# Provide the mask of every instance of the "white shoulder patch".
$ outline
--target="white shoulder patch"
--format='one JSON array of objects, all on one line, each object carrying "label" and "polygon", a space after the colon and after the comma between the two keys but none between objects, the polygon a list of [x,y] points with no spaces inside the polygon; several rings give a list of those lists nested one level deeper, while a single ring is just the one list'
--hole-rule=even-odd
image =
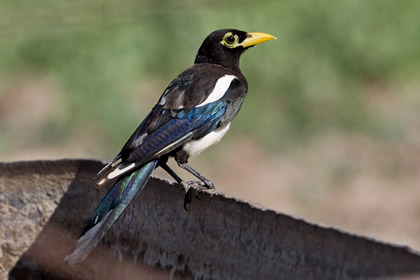
[{"label": "white shoulder patch", "polygon": [[210,103],[218,100],[223,97],[226,92],[230,86],[232,81],[237,77],[233,75],[225,75],[217,80],[216,84],[213,90],[210,94],[206,99],[205,101],[198,105],[196,106],[198,107],[203,106]]}]

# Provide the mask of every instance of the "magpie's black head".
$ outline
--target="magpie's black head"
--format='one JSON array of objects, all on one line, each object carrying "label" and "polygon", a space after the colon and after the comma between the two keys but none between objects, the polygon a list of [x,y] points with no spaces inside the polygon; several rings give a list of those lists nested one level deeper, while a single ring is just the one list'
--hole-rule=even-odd
[{"label": "magpie's black head", "polygon": [[196,56],[195,63],[212,63],[221,65],[239,71],[239,59],[242,53],[247,49],[257,44],[262,43],[275,38],[274,36],[263,33],[249,33],[234,29],[223,29],[212,32],[210,35],[209,34],[202,44]]}]

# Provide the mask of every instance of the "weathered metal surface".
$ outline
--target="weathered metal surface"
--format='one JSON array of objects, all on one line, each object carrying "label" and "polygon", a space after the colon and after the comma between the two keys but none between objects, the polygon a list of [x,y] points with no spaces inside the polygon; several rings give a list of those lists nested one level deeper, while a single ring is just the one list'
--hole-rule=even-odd
[{"label": "weathered metal surface", "polygon": [[111,229],[105,238],[83,264],[72,267],[63,261],[65,255],[70,253],[83,225],[83,221],[93,210],[105,194],[105,189],[96,190],[91,185],[91,178],[104,164],[100,162],[89,160],[62,160],[7,163],[0,163],[0,250],[1,271],[4,277],[9,273],[9,279],[170,279],[273,279],[347,279],[386,278],[397,279],[420,272],[420,255],[407,248],[387,244],[367,238],[345,233],[335,229],[322,227],[215,192],[208,191],[200,193],[200,200],[194,200],[189,213],[183,209],[183,189],[158,178],[151,179],[147,187],[132,203],[122,217]]}]

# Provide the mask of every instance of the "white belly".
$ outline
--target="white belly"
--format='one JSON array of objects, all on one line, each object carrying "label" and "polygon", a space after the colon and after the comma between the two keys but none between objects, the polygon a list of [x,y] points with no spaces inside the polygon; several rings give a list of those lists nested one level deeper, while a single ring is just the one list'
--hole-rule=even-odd
[{"label": "white belly", "polygon": [[211,146],[219,142],[229,129],[230,125],[230,123],[226,125],[226,126],[218,128],[208,134],[200,139],[191,141],[183,146],[183,150],[187,152],[187,153],[190,157],[194,157],[198,155],[206,149]]}]

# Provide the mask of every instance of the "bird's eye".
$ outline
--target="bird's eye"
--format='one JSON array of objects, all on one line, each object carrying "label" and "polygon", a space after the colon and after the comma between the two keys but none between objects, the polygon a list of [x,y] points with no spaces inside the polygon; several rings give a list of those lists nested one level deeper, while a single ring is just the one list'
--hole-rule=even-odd
[{"label": "bird's eye", "polygon": [[233,34],[230,32],[229,32],[225,34],[223,39],[221,43],[225,46],[231,48],[237,47],[236,46],[239,40],[238,36]]},{"label": "bird's eye", "polygon": [[226,42],[230,44],[234,43],[235,39],[233,35],[231,35],[226,38]]}]

